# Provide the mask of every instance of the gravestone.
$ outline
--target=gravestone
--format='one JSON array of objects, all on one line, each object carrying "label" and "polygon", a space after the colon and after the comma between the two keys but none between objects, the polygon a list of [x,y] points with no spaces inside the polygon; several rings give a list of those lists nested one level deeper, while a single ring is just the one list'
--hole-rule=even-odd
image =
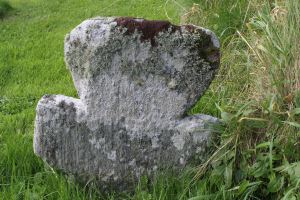
[{"label": "gravestone", "polygon": [[164,169],[180,170],[193,160],[203,158],[208,150],[208,146],[213,134],[210,125],[219,122],[216,118],[205,115],[196,115],[188,116],[187,112],[191,109],[203,94],[210,84],[219,66],[220,56],[218,39],[211,31],[191,25],[176,26],[166,21],[152,21],[127,17],[115,18],[98,18],[85,20],[65,37],[65,61],[72,75],[74,83],[80,99],[58,95],[46,95],[39,101],[36,111],[34,142],[34,152],[51,166],[78,177],[82,180],[97,179],[101,184],[121,188],[128,189],[130,183],[135,183],[143,174],[151,177],[158,171]]}]

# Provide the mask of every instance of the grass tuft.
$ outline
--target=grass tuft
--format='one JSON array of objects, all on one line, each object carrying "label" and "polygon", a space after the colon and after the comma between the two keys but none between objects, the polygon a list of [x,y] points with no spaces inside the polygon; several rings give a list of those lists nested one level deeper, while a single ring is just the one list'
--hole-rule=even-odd
[{"label": "grass tuft", "polygon": [[[248,19],[240,29],[236,29],[234,34],[223,40],[223,54],[222,65],[218,76],[212,85],[206,99],[202,99],[195,108],[193,112],[211,112],[215,102],[217,111],[225,125],[221,135],[221,142],[218,149],[207,162],[199,166],[198,172],[195,177],[199,182],[205,182],[206,188],[198,197],[211,196],[211,198],[222,199],[298,199],[300,192],[300,136],[299,81],[300,77],[299,54],[299,43],[300,1],[289,0],[280,2],[258,1],[249,1],[248,12],[239,18]],[[260,5],[259,9],[255,10],[256,6]],[[207,99],[212,99],[213,103]]]}]

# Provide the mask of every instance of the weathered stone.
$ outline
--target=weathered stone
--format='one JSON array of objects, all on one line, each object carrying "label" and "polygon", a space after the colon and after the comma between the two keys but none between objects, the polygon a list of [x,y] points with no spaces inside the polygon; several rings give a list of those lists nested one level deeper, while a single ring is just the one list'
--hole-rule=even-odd
[{"label": "weathered stone", "polygon": [[191,25],[181,26],[176,26],[164,21],[149,21],[141,19],[127,18],[94,18],[83,22],[66,36],[65,43],[65,60],[71,72],[80,99],[73,98],[60,95],[46,95],[38,102],[34,140],[34,151],[49,164],[68,173],[88,179],[93,177],[104,183],[119,187],[126,188],[126,183],[134,183],[143,175],[152,176],[157,170],[169,168],[177,170],[182,169],[190,160],[203,157],[207,149],[207,145],[212,135],[210,124],[218,121],[217,119],[206,115],[187,116],[187,112],[198,100],[210,84],[219,65],[219,42],[215,35],[208,30]]}]

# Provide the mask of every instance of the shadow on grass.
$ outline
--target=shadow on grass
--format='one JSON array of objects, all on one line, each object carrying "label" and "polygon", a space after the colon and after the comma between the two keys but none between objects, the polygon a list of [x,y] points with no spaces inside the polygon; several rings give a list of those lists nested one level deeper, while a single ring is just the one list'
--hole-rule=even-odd
[{"label": "shadow on grass", "polygon": [[3,20],[4,18],[8,13],[10,11],[13,9],[11,5],[10,6],[9,2],[1,0],[0,1],[0,19]]}]

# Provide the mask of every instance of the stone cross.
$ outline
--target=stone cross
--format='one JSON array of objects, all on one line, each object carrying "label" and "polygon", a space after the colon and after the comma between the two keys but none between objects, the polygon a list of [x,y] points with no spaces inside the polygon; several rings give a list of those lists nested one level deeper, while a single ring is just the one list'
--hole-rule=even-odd
[{"label": "stone cross", "polygon": [[220,56],[218,39],[211,31],[192,25],[177,26],[165,21],[151,21],[142,19],[125,17],[117,18],[105,18],[99,17],[84,21],[67,35],[65,39],[65,61],[71,72],[75,86],[78,92],[79,99],[58,95],[46,95],[38,102],[35,125],[34,144],[34,152],[51,166],[85,180],[94,178],[105,185],[128,189],[127,183],[135,183],[143,174],[151,177],[158,171],[164,169],[180,170],[192,160],[202,158],[205,154],[212,134],[210,123],[217,123],[218,119],[205,115],[198,115],[188,116],[187,113],[203,94],[210,84],[219,66]]}]

